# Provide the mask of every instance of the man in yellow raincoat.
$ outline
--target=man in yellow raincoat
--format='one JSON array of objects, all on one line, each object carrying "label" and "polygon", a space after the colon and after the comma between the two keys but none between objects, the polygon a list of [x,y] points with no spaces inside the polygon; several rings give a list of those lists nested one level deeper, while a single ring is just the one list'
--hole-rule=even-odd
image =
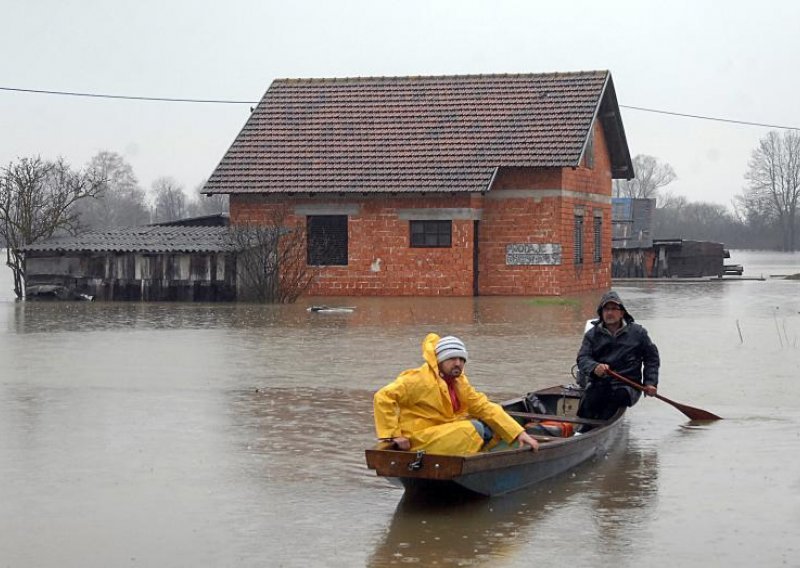
[{"label": "man in yellow raincoat", "polygon": [[468,356],[464,343],[454,336],[441,337],[431,332],[425,338],[422,345],[424,364],[418,368],[404,371],[393,382],[379,390],[374,397],[374,417],[378,439],[392,441],[397,450],[422,450],[435,454],[458,455],[478,452],[493,432],[509,444],[516,440],[520,446],[527,445],[538,451],[538,443],[496,403],[490,402],[486,396],[473,388],[463,372]]}]

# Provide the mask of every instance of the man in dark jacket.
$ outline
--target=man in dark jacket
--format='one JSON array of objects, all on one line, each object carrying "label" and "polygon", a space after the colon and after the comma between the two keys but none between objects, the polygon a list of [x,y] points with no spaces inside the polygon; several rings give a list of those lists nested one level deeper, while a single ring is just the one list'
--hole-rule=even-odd
[{"label": "man in dark jacket", "polygon": [[577,359],[580,374],[587,379],[586,389],[578,410],[578,416],[586,418],[607,419],[623,406],[631,406],[639,400],[641,392],[613,378],[607,373],[610,369],[644,386],[645,395],[654,396],[657,392],[660,359],[657,347],[651,340],[645,328],[634,322],[634,318],[627,312],[619,295],[611,290],[601,298],[597,311],[599,318],[584,335]]}]

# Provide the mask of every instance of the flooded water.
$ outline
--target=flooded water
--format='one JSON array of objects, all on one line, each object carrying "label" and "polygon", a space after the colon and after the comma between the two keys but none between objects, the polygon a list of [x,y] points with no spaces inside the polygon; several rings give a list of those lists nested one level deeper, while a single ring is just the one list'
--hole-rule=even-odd
[{"label": "flooded water", "polygon": [[[474,384],[498,400],[554,383],[568,383],[585,320],[593,315],[597,294],[553,302],[524,298],[389,299],[304,299],[294,306],[13,302],[8,271],[0,272],[0,567],[200,566],[602,566],[800,566],[800,385],[800,282],[769,277],[800,272],[800,255],[734,252],[731,261],[745,266],[745,276],[764,275],[766,281],[670,282],[617,286],[630,311],[650,332],[662,354],[661,394],[723,416],[725,420],[694,429],[678,410],[656,399],[644,399],[626,415],[623,440],[608,454],[559,478],[505,497],[456,503],[427,503],[404,498],[403,492],[365,468],[363,449],[373,442],[371,394],[403,369],[420,364],[420,341],[429,330],[463,337],[472,356],[466,370]],[[321,303],[355,308],[351,313],[312,313],[306,307]]]}]

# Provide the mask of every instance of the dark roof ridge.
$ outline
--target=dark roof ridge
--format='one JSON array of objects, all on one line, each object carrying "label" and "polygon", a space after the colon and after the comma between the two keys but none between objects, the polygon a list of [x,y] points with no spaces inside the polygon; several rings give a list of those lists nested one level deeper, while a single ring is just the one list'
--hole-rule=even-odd
[{"label": "dark roof ridge", "polygon": [[311,82],[322,83],[335,83],[365,81],[392,81],[416,79],[476,79],[485,78],[490,79],[503,77],[512,78],[528,78],[580,76],[591,74],[609,74],[609,69],[595,69],[589,70],[544,72],[512,73],[491,73],[469,74],[415,75],[375,76],[318,77],[294,77],[274,78],[273,83],[278,82],[307,83]]}]

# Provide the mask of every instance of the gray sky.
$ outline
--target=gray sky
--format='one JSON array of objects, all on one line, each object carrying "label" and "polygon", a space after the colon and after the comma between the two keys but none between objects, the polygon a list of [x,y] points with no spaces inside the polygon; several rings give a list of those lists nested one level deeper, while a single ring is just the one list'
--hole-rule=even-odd
[{"label": "gray sky", "polygon": [[[0,37],[0,87],[158,97],[258,101],[274,78],[518,73],[610,69],[621,105],[800,128],[800,76],[798,72],[800,3],[791,1],[593,1],[419,0],[386,1],[236,0],[216,1],[0,0],[3,28]],[[62,157],[80,167],[101,149],[123,154],[146,189],[159,176],[172,176],[189,191],[209,176],[249,115],[249,105],[199,104],[110,100],[0,91],[0,165],[22,156]],[[749,154],[770,128],[729,124],[622,109],[631,154],[649,154],[671,164],[680,178],[668,190],[693,200],[727,204],[742,190]]]}]

